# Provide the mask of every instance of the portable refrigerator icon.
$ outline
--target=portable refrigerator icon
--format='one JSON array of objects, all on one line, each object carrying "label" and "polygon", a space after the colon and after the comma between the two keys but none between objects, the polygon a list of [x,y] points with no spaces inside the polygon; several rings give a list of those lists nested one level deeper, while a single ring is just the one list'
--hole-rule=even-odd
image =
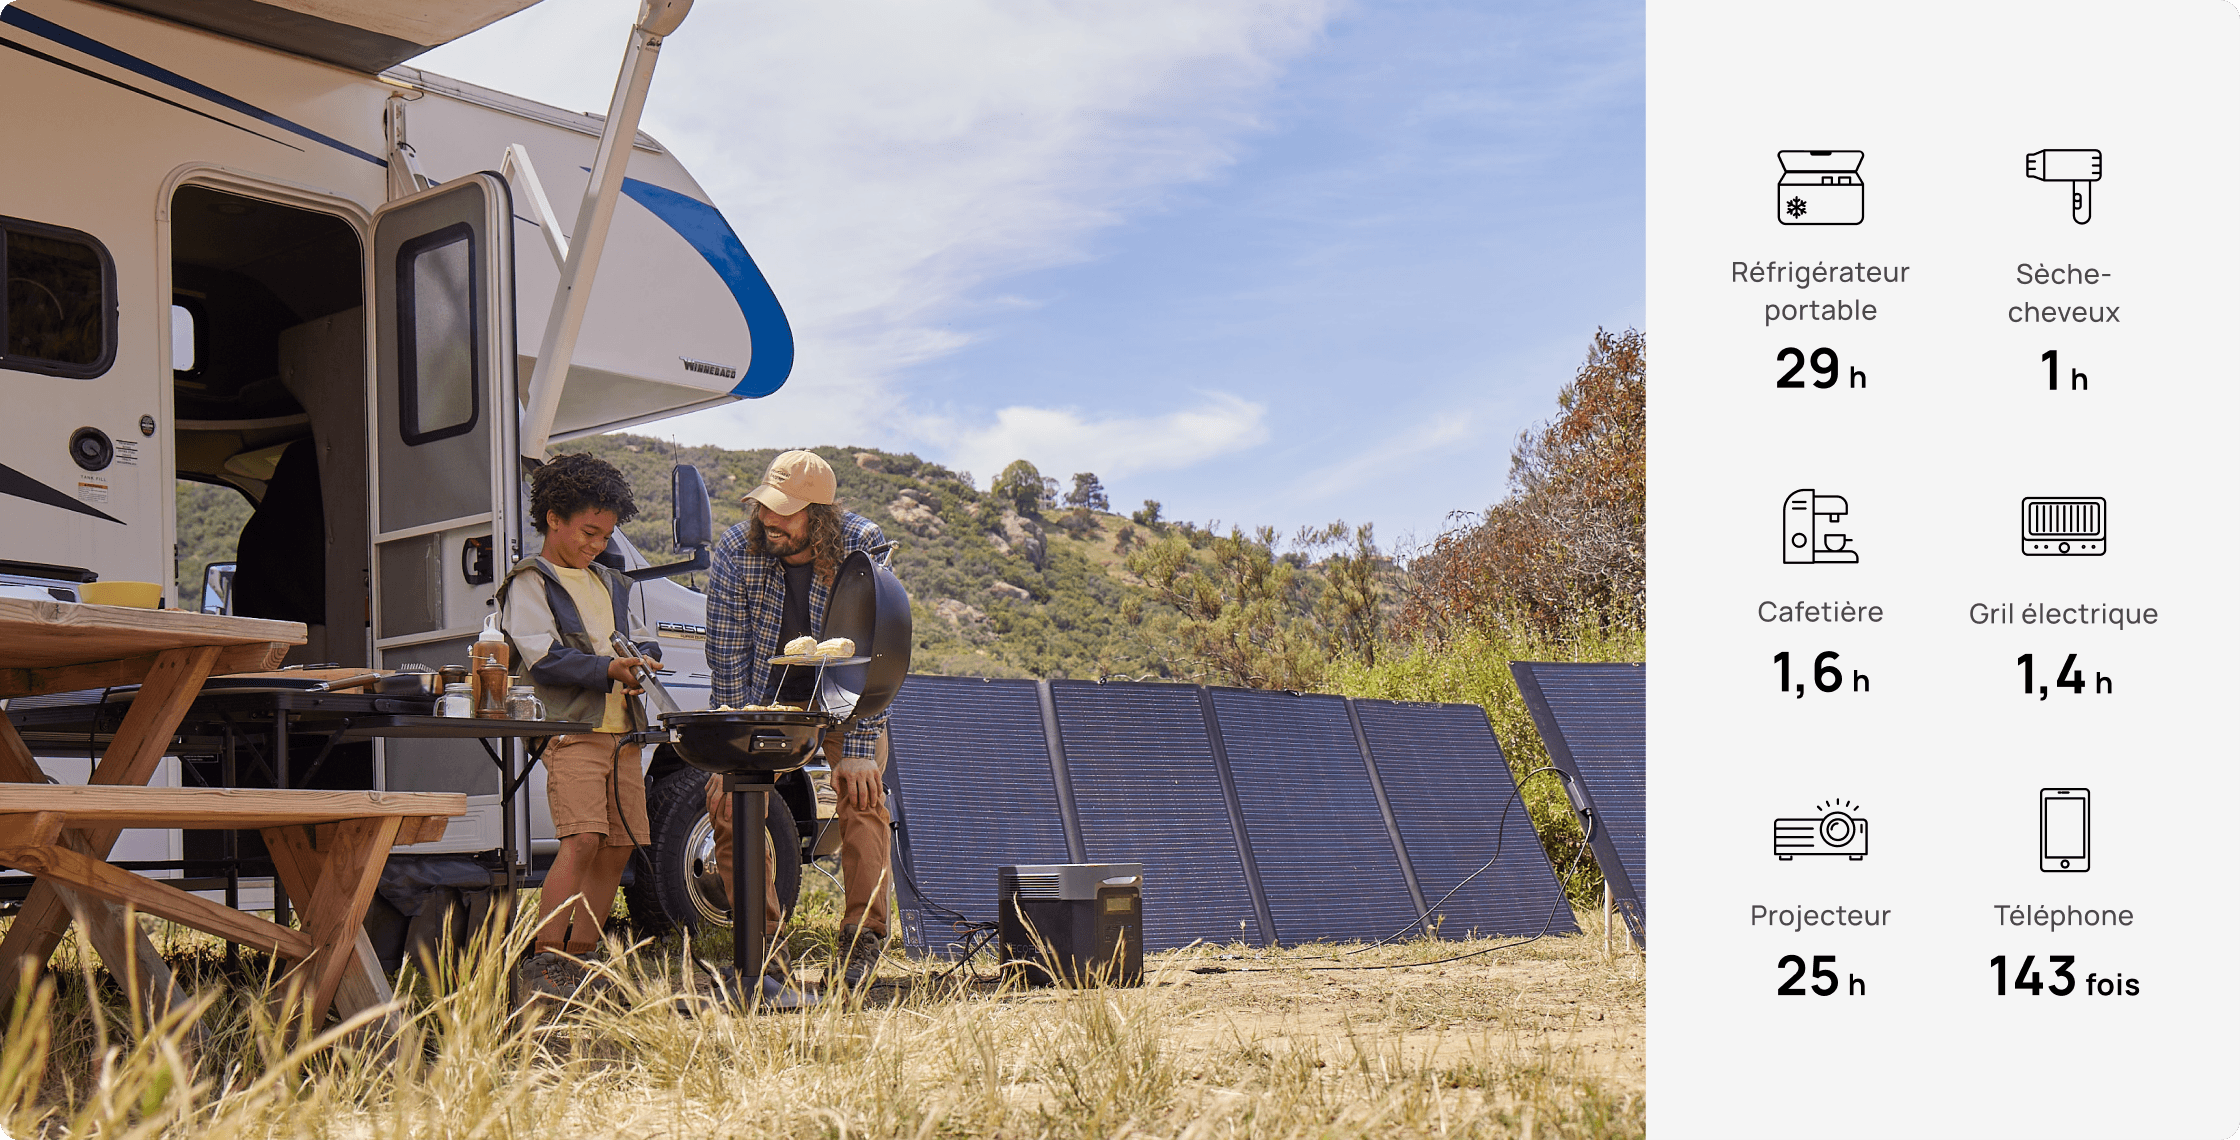
[{"label": "portable refrigerator icon", "polygon": [[1862,150],[1785,150],[1777,153],[1783,170],[1777,189],[1777,219],[1783,225],[1860,225],[1864,217],[1864,182],[1859,170],[1865,156]]}]

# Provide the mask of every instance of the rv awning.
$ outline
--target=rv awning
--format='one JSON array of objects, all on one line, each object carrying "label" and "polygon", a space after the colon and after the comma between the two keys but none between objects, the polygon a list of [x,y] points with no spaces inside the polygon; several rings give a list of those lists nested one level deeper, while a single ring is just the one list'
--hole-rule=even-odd
[{"label": "rv awning", "polygon": [[110,5],[368,73],[376,73],[533,5],[538,0],[99,0]]}]

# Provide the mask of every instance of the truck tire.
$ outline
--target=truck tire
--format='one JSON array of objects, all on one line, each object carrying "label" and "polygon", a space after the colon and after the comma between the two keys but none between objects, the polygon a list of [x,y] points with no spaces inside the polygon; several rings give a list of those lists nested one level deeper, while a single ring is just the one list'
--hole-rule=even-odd
[{"label": "truck tire", "polygon": [[[660,937],[682,930],[698,933],[707,925],[729,928],[732,917],[723,897],[703,889],[701,876],[715,874],[712,824],[705,809],[706,772],[686,767],[660,778],[648,792],[648,811],[651,833],[646,844],[633,856],[631,881],[623,888],[632,926],[641,936]],[[800,838],[791,812],[781,795],[769,795],[766,827],[781,907],[789,917],[797,900],[801,875]]]}]

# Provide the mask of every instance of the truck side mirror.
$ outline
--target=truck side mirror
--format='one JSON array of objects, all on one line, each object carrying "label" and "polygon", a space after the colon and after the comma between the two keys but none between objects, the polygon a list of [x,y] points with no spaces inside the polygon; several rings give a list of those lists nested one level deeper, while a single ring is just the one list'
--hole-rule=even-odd
[{"label": "truck side mirror", "polygon": [[673,531],[676,550],[685,551],[705,546],[713,542],[713,525],[711,504],[702,476],[694,465],[678,464],[672,470]]},{"label": "truck side mirror", "polygon": [[690,552],[692,557],[686,561],[625,571],[625,576],[635,581],[644,581],[700,571],[709,568],[711,560],[708,548],[714,540],[711,503],[702,477],[695,466],[679,463],[672,470],[672,517],[674,542],[679,551]]}]

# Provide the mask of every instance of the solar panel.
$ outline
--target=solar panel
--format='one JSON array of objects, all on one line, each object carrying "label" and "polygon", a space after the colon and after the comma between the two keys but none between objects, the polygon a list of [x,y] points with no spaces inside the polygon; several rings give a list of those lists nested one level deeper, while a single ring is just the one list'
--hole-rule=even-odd
[{"label": "solar panel", "polygon": [[[1444,937],[1572,932],[1577,926],[1521,797],[1510,803],[1517,787],[1482,707],[1356,699],[1353,703],[1400,834],[1403,849]],[[1463,880],[1495,857],[1498,861],[1464,885]]]},{"label": "solar panel", "polygon": [[980,922],[996,920],[996,866],[1071,862],[1046,741],[1037,682],[910,675],[890,708],[888,780],[895,792],[901,832],[896,857],[909,876],[896,885],[904,903],[897,924],[906,940],[915,935],[923,946],[939,949],[957,940],[946,907]]},{"label": "solar panel", "polygon": [[1225,790],[1195,686],[1164,684],[1113,684],[1055,680],[1049,681],[1087,858],[1097,862],[1141,862],[1146,866],[1143,892],[1145,949],[1168,949],[1199,940],[1267,942],[1242,857]]},{"label": "solar panel", "polygon": [[1286,944],[1323,940],[1374,940],[1407,926],[1420,916],[1342,697],[1212,687],[1208,691],[1260,881],[1279,942]]},{"label": "solar panel", "polygon": [[1597,860],[1636,940],[1646,946],[1646,753],[1645,666],[1639,664],[1513,662],[1510,667],[1553,763],[1579,780],[1599,826],[1592,840]]}]

